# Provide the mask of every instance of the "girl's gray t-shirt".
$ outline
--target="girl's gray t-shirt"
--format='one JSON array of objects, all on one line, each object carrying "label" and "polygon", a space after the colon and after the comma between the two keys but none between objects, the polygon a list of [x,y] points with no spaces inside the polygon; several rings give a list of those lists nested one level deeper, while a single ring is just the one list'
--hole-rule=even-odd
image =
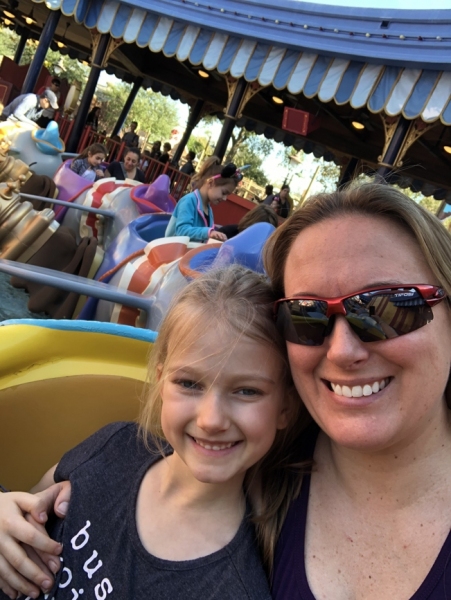
[{"label": "girl's gray t-shirt", "polygon": [[152,599],[175,600],[270,600],[271,596],[261,563],[252,526],[245,518],[231,542],[219,551],[204,557],[187,561],[173,561],[163,560],[149,554],[142,545],[136,528],[135,511],[138,491],[144,474],[161,456],[157,450],[149,452],[139,435],[137,425],[133,423],[116,423],[107,426],[64,455],[55,472],[55,481],[70,480],[72,485],[71,503],[66,518],[51,525],[49,529],[51,536],[63,542],[62,565],[54,589],[47,598],[70,600],[94,598],[98,600]]}]

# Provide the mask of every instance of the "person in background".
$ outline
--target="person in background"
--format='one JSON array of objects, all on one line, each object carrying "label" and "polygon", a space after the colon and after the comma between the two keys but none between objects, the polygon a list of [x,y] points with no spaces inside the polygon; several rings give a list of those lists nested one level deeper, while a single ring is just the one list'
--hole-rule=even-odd
[{"label": "person in background", "polygon": [[171,150],[171,144],[167,142],[163,144],[163,152],[160,156],[158,160],[162,163],[165,164],[170,160],[170,156],[169,153]]},{"label": "person in background", "polygon": [[112,161],[105,172],[105,177],[114,177],[119,180],[131,179],[143,183],[145,182],[145,174],[138,166],[140,158],[140,152],[138,148],[126,148],[124,154],[123,161]]},{"label": "person in background", "polygon": [[274,197],[271,203],[272,207],[279,216],[283,218],[287,218],[291,214],[292,210],[292,200],[289,194],[290,190],[289,185],[283,185],[278,195],[274,196]]},{"label": "person in background", "polygon": [[20,95],[8,105],[4,107],[1,116],[3,120],[9,119],[37,126],[37,122],[47,108],[59,109],[58,105],[57,98],[54,92],[50,90],[46,90],[40,95],[32,93]]},{"label": "person in background", "polygon": [[[51,84],[49,88],[42,87],[38,92],[39,95],[43,93],[47,90],[52,91],[55,95],[59,104],[60,98],[60,89],[61,81],[58,77],[54,77],[51,81]],[[50,107],[44,110],[41,116],[38,120],[37,123],[40,127],[45,128],[50,121],[54,119],[55,109]]]},{"label": "person in background", "polygon": [[189,236],[191,241],[200,242],[205,242],[209,239],[213,239],[226,242],[227,236],[215,229],[213,212],[211,206],[227,200],[227,196],[232,193],[242,176],[234,164],[222,166],[219,158],[214,156],[206,160],[194,178],[195,190],[184,196],[178,203],[171,217],[165,233],[165,237],[174,236]]},{"label": "person in background", "polygon": [[242,217],[238,224],[231,224],[218,228],[218,231],[225,234],[229,240],[230,239],[256,223],[263,222],[269,223],[275,227],[277,227],[279,223],[278,217],[275,211],[270,207],[263,204],[255,207]]},{"label": "person in background", "polygon": [[186,155],[185,154],[186,161],[184,165],[180,168],[180,171],[188,175],[193,175],[195,172],[195,168],[193,164],[193,161],[196,157],[196,153],[193,151],[188,151]]},{"label": "person in background", "polygon": [[274,199],[273,189],[273,185],[269,184],[265,186],[265,197],[263,200],[263,204],[270,206],[271,206],[272,203]]},{"label": "person in background", "polygon": [[101,107],[97,106],[96,106],[89,112],[86,121],[86,125],[91,127],[96,132],[98,128],[101,109]]},{"label": "person in background", "polygon": [[107,154],[106,148],[102,145],[98,143],[95,143],[86,148],[79,156],[75,158],[71,164],[71,170],[73,171],[85,179],[92,182],[104,177],[104,172],[100,167],[101,163],[104,162]]},{"label": "person in background", "polygon": [[122,137],[122,141],[126,143],[127,147],[138,147],[139,145],[139,137],[136,131],[138,127],[138,123],[134,120],[130,125],[130,131],[126,132]]},{"label": "person in background", "polygon": [[149,150],[144,150],[142,154],[143,161],[142,166],[143,171],[145,172],[150,163],[151,155],[151,154]]},{"label": "person in background", "polygon": [[159,160],[161,155],[161,141],[155,141],[152,145],[150,153],[150,158],[154,159]]}]

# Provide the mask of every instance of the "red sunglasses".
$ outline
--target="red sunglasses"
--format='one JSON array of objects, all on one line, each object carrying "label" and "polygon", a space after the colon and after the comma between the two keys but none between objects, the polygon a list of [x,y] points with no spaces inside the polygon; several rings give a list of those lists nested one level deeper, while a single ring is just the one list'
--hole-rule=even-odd
[{"label": "red sunglasses", "polygon": [[274,307],[277,327],[286,341],[302,345],[319,346],[332,331],[336,315],[343,315],[356,335],[364,342],[370,342],[390,339],[413,332],[431,322],[433,318],[432,307],[446,298],[444,289],[437,286],[418,284],[406,284],[402,286],[373,287],[346,296],[328,299],[306,296],[299,296],[277,300]]}]

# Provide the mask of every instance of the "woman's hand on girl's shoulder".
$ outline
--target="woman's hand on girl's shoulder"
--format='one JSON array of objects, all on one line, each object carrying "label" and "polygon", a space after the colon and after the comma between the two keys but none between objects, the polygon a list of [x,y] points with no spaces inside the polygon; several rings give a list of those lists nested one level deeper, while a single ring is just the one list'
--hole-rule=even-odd
[{"label": "woman's hand on girl's shoulder", "polygon": [[62,546],[48,536],[44,526],[48,514],[55,507],[59,516],[63,516],[67,509],[67,503],[70,497],[70,482],[64,482],[53,485],[44,491],[35,494],[20,492],[13,492],[0,494],[0,589],[11,598],[16,598],[18,593],[22,593],[28,596],[37,597],[41,590],[49,591],[53,584],[53,574],[58,572],[60,565],[59,555],[62,550]]}]

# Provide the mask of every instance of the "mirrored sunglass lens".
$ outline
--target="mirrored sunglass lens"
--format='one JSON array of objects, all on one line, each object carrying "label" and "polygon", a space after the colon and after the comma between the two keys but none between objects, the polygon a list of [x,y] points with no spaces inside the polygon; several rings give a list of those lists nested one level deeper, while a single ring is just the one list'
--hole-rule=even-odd
[{"label": "mirrored sunglass lens", "polygon": [[327,331],[329,320],[326,315],[328,305],[324,302],[312,300],[291,300],[280,304],[277,316],[277,325],[283,336],[286,340],[298,344],[316,346],[322,344]]},{"label": "mirrored sunglass lens", "polygon": [[390,339],[409,333],[424,326],[433,319],[432,309],[426,303],[420,294],[413,287],[394,291],[386,290],[367,292],[345,300],[344,305],[347,313],[346,318],[362,341],[374,341]]}]

